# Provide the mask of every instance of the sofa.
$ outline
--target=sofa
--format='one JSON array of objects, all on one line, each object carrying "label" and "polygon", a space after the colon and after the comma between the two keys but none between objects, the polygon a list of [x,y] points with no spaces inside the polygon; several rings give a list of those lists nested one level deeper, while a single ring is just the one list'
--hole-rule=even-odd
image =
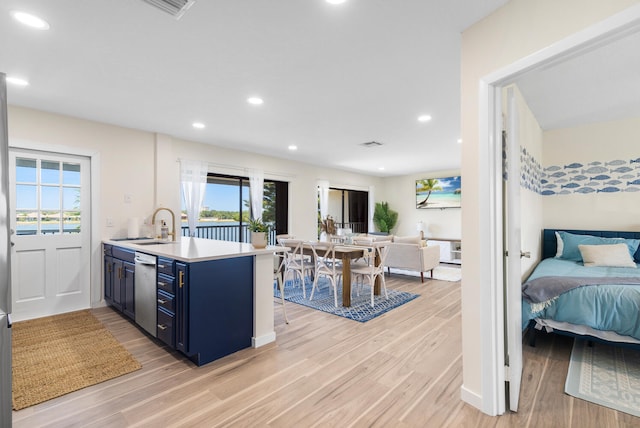
[{"label": "sofa", "polygon": [[433,278],[433,269],[439,265],[440,261],[440,245],[426,245],[426,241],[417,236],[402,237],[394,236],[389,246],[389,252],[387,256],[386,263],[389,274],[392,268],[417,271],[420,272],[421,281],[424,282],[424,272],[429,272]]}]

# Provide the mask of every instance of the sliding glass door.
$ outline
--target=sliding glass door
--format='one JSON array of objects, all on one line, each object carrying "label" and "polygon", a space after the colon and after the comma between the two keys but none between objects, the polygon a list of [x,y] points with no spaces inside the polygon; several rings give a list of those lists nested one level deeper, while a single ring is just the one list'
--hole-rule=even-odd
[{"label": "sliding glass door", "polygon": [[[208,176],[204,201],[195,235],[203,238],[239,242],[250,242],[250,235],[247,230],[251,212],[249,179],[245,177],[214,174],[209,173]],[[270,244],[275,243],[276,234],[287,234],[288,222],[288,183],[264,179],[262,220],[271,225]],[[183,208],[182,227],[184,237],[189,233],[186,221],[186,212]]]},{"label": "sliding glass door", "polygon": [[333,218],[337,228],[344,228],[351,229],[353,233],[368,233],[368,192],[343,189],[329,188],[329,204],[328,209],[329,215]]}]

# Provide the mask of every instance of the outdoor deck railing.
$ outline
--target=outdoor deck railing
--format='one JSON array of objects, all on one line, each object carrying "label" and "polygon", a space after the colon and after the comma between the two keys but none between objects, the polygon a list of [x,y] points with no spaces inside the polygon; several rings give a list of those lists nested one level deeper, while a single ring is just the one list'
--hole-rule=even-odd
[{"label": "outdoor deck railing", "polygon": [[[240,228],[236,225],[209,225],[205,226],[196,226],[196,230],[195,237],[207,239],[211,239],[236,242],[250,243],[251,238],[248,229],[248,225],[244,225]],[[276,245],[276,234],[275,230],[270,230],[268,237],[268,241],[269,245]],[[188,226],[181,226],[181,236],[189,236],[189,230]]]}]

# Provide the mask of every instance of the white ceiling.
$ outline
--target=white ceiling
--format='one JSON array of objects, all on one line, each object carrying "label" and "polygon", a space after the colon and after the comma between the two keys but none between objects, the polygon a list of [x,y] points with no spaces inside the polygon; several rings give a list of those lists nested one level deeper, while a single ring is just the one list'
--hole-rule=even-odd
[{"label": "white ceiling", "polygon": [[[507,2],[502,0],[350,0],[338,7],[319,0],[198,0],[179,21],[140,0],[3,0],[0,5],[0,72],[27,78],[31,84],[24,88],[9,86],[8,103],[122,126],[171,135],[175,137],[353,171],[384,176],[460,168],[460,32]],[[16,9],[31,12],[49,21],[49,31],[34,31],[14,21],[8,12]],[[266,100],[262,106],[247,105],[246,98],[257,94]],[[381,147],[365,148],[358,145],[373,140],[383,143]],[[434,117],[428,124],[416,121],[422,113]],[[204,130],[195,130],[191,125],[195,120],[207,124]],[[291,143],[300,147],[295,153],[286,149]]]},{"label": "white ceiling", "polygon": [[640,33],[636,32],[619,37],[604,44],[537,70],[528,72],[515,81],[543,130],[573,127],[588,123],[601,122],[640,117]]}]

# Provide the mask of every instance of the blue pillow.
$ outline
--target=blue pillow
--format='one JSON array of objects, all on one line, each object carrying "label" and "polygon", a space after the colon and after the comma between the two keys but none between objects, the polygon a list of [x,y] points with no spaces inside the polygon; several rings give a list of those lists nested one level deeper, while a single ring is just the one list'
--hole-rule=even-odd
[{"label": "blue pillow", "polygon": [[598,236],[573,234],[563,231],[559,231],[558,233],[563,243],[562,253],[558,258],[575,261],[582,261],[582,257],[578,247],[578,245],[608,245],[612,244],[625,243],[629,250],[631,257],[635,259],[635,254],[640,244],[640,240],[634,239],[614,238],[596,237]]}]

